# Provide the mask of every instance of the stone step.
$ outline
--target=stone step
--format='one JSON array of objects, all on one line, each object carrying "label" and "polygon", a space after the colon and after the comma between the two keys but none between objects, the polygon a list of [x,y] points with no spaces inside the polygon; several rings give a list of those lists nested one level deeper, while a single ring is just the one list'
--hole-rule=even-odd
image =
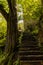
[{"label": "stone step", "polygon": [[29,46],[33,45],[31,46],[35,45],[38,45],[38,43],[33,41],[28,41],[24,40],[26,41],[22,41],[22,45],[31,45]]},{"label": "stone step", "polygon": [[30,61],[35,60],[43,60],[43,55],[30,55],[24,56],[26,55],[22,56],[19,56],[20,60],[24,61],[27,60],[25,61],[30,60],[28,61],[32,60]]},{"label": "stone step", "polygon": [[28,62],[30,63],[37,62],[35,63],[40,62],[43,60],[23,60],[25,61],[21,60],[19,61],[22,62],[28,63]]},{"label": "stone step", "polygon": [[19,51],[19,55],[40,55],[38,54],[43,55],[43,51],[35,51],[31,50],[29,51]]},{"label": "stone step", "polygon": [[30,44],[26,45],[24,45],[26,44],[22,45],[18,48],[24,47],[23,48],[25,47],[26,49],[27,47],[30,48],[40,48],[36,45],[28,45]]},{"label": "stone step", "polygon": [[23,51],[27,51],[31,50],[29,51],[34,50],[38,50],[39,52],[40,48],[38,47],[34,47],[36,48],[32,47],[32,48],[27,46],[26,47],[24,46],[25,47],[20,47],[19,50]]},{"label": "stone step", "polygon": [[20,65],[41,65],[41,61],[39,60],[35,60],[37,61],[20,61]]}]

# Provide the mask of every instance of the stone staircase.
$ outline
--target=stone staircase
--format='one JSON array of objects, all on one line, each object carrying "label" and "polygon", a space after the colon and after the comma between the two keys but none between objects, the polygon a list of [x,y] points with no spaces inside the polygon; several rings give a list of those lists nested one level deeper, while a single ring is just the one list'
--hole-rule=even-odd
[{"label": "stone staircase", "polygon": [[[21,63],[21,65],[23,65],[25,63],[26,65],[29,65],[26,63],[37,62],[37,63],[43,60],[43,51],[40,51],[40,49],[37,46],[30,46],[30,47],[29,46],[22,46],[19,48],[19,58],[20,58],[20,63]],[[31,48],[30,47],[31,47]],[[22,63],[23,63],[23,64]]]},{"label": "stone staircase", "polygon": [[[25,43],[24,40],[22,44],[19,48],[19,55],[20,61],[20,65],[33,65],[31,64],[36,65],[42,65],[40,64],[41,62],[42,60],[43,62],[43,51],[40,50],[40,49],[37,45],[33,43],[33,44],[27,41],[25,38]],[[27,42],[26,44],[26,40]],[[32,40],[31,42],[33,42]]]}]

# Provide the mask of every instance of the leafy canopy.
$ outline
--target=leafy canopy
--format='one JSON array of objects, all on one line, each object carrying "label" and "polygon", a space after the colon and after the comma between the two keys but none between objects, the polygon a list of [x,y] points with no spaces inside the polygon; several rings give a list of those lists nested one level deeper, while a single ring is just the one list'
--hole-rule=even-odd
[{"label": "leafy canopy", "polygon": [[24,0],[20,1],[22,0],[17,0],[18,5],[22,5],[18,7],[20,8],[21,6],[23,10],[23,15],[25,20],[29,20],[30,18],[34,19],[38,19],[40,17],[41,13],[41,8],[42,10],[41,5],[41,1],[39,0]]}]

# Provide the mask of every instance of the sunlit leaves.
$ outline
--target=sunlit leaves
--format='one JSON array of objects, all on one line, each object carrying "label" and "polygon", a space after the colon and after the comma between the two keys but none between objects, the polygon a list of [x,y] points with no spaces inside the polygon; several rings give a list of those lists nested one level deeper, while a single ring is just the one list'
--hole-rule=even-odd
[{"label": "sunlit leaves", "polygon": [[3,16],[0,14],[0,45],[4,45],[5,40],[6,40],[7,28],[7,23]]},{"label": "sunlit leaves", "polygon": [[0,0],[0,5],[1,3],[8,14],[9,11],[9,7],[7,1],[8,0]]},{"label": "sunlit leaves", "polygon": [[35,19],[39,18],[39,17],[41,13],[40,10],[41,12],[41,1],[39,0],[24,0],[20,1],[22,0],[17,0],[18,4],[21,4],[23,11],[24,19],[28,18],[29,19],[30,18]]}]

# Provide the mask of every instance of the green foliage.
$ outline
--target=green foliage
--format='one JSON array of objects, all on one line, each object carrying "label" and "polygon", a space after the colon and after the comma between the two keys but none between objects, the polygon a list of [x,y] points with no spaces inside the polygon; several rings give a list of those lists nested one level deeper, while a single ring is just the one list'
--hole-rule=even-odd
[{"label": "green foliage", "polygon": [[[38,23],[38,21],[41,15],[42,11],[43,7],[42,9],[42,4],[40,0],[24,0],[20,1],[22,0],[17,0],[17,10],[18,12],[22,12],[23,14],[20,16],[17,18],[21,19],[21,16],[24,18],[22,18],[24,21],[24,27],[26,31],[27,27],[28,26],[31,24],[35,25],[34,24],[34,23]],[[34,33],[37,32],[39,31],[37,30],[35,31],[34,29]],[[18,15],[19,15],[19,14],[18,13]],[[32,31],[32,33],[33,33],[33,32]]]},{"label": "green foliage", "polygon": [[4,45],[6,39],[7,29],[7,25],[6,21],[2,15],[0,13],[0,45]]},{"label": "green foliage", "polygon": [[34,34],[38,34],[39,33],[39,29],[38,26],[35,26],[32,31],[31,33]]},{"label": "green foliage", "polygon": [[7,29],[7,23],[5,19],[4,18],[0,12],[0,63],[5,59],[5,55],[3,55],[3,52],[1,47],[5,46],[6,41]]},{"label": "green foliage", "polygon": [[0,56],[0,64],[4,58],[5,60],[5,57],[2,53]]},{"label": "green foliage", "polygon": [[[17,3],[20,5],[21,5],[22,9],[23,9],[23,14],[24,18],[26,21],[30,19],[30,18],[35,19],[39,18],[41,14],[41,1],[39,0],[24,0],[20,1],[22,0],[17,0]],[[20,7],[20,6],[19,6],[19,7]]]},{"label": "green foliage", "polygon": [[20,65],[20,59],[18,58],[14,63],[13,65]]},{"label": "green foliage", "polygon": [[19,37],[19,42],[21,46],[21,41],[23,34],[23,33],[22,31]]},{"label": "green foliage", "polygon": [[0,4],[3,6],[7,13],[9,12],[9,7],[7,1],[8,0],[0,0]]}]

